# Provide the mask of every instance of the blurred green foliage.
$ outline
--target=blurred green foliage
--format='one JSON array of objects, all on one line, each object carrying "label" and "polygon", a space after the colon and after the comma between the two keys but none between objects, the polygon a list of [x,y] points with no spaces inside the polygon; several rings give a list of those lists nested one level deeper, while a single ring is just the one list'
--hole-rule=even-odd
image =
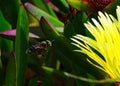
[{"label": "blurred green foliage", "polygon": [[[71,42],[70,38],[76,34],[80,34],[88,36],[90,36],[90,34],[86,29],[84,26],[84,22],[85,23],[93,17],[96,18],[98,10],[97,10],[93,7],[91,7],[91,3],[90,3],[86,0],[57,0],[59,1],[53,0],[0,0],[0,33],[1,33],[8,30],[15,29],[16,29],[16,37],[14,41],[12,40],[8,40],[7,37],[0,37],[0,86],[101,86],[99,85],[106,86],[114,86],[114,83],[109,82],[109,81],[105,83],[94,83],[94,79],[95,80],[107,79],[108,75],[102,71],[91,65],[86,59],[88,56],[81,53],[77,53],[72,50],[78,48],[71,44]],[[52,44],[52,47],[45,51],[45,53],[33,52],[33,54],[28,54],[27,55],[26,50],[33,45],[38,44],[36,43],[41,42],[41,40],[50,40]],[[105,11],[114,15],[115,13],[116,6],[120,4],[118,0],[117,0],[108,5],[102,10],[100,11]],[[83,77],[88,79],[93,80],[93,82],[92,82],[76,79],[73,77],[69,77],[69,73],[74,75],[78,77]],[[35,34],[40,36],[40,38],[33,38],[33,39],[28,36],[29,32],[31,32]],[[64,72],[68,72],[68,75],[64,74]]]}]

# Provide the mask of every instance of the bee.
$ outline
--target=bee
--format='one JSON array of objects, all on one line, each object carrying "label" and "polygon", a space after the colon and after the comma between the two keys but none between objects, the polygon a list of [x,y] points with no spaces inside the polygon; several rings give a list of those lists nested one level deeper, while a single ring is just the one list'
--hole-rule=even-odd
[{"label": "bee", "polygon": [[39,52],[40,54],[45,51],[47,51],[51,46],[52,48],[52,44],[51,41],[47,40],[39,42],[37,44],[33,45],[26,50],[26,54],[31,54],[35,52]]}]

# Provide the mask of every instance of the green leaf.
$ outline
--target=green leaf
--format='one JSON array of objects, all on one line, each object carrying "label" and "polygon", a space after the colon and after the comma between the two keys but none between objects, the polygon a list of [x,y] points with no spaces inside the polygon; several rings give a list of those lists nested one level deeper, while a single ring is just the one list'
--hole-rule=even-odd
[{"label": "green leaf", "polygon": [[[51,7],[44,1],[46,0],[20,0],[25,3],[26,2],[30,2],[31,3],[40,9],[44,11],[54,17],[57,18],[56,14],[55,13]],[[39,22],[34,16],[29,13],[28,12],[28,16],[30,25],[28,26],[33,27],[38,27],[39,26]]]},{"label": "green leaf", "polygon": [[[85,28],[84,23],[86,23],[88,19],[86,13],[85,12],[81,12],[79,13],[78,13],[74,16],[70,18],[70,21],[73,27],[76,34],[80,34],[85,35]],[[76,21],[77,21],[77,22],[76,23]]]},{"label": "green leaf", "polygon": [[70,20],[66,25],[64,31],[64,36],[68,38],[71,38],[74,34],[75,36],[75,30],[73,25]]},{"label": "green leaf", "polygon": [[34,5],[40,9],[44,11],[52,16],[57,18],[56,14],[55,13],[49,5],[46,5],[48,4],[44,1],[46,0],[20,0],[23,2],[28,2]]},{"label": "green leaf", "polygon": [[16,39],[15,43],[15,47],[16,61],[16,86],[24,86],[25,74],[26,74],[27,62],[27,56],[26,51],[28,44],[28,31],[29,33],[28,29],[29,31],[28,26],[28,19],[26,13],[26,12],[23,6],[21,6],[19,10],[19,12],[17,24]]},{"label": "green leaf", "polygon": [[24,4],[27,10],[34,16],[39,20],[40,20],[42,16],[43,16],[48,19],[51,23],[57,27],[63,27],[65,25],[63,23],[56,18],[50,15],[44,11],[29,3],[26,3]]},{"label": "green leaf", "polygon": [[6,72],[5,82],[5,86],[14,86],[15,82],[15,62],[13,57],[12,56],[9,60]]},{"label": "green leaf", "polygon": [[28,86],[38,86],[37,82],[38,80],[38,78],[34,78],[30,80]]},{"label": "green leaf", "polygon": [[61,13],[65,14],[66,13],[69,11],[69,6],[66,0],[60,0],[54,1],[56,0],[50,0],[50,2],[51,2],[60,9]]},{"label": "green leaf", "polygon": [[2,12],[1,11],[0,9],[0,21],[1,19],[0,24],[0,29],[1,27],[0,32],[11,29],[11,26],[5,19]]},{"label": "green leaf", "polygon": [[87,9],[88,4],[84,1],[80,0],[67,0],[70,5],[78,10],[82,11],[86,11]]},{"label": "green leaf", "polygon": [[[78,66],[74,64],[72,64],[73,73],[72,71],[72,73],[77,76],[87,77],[87,72]],[[77,86],[89,86],[89,83],[87,82],[83,82],[85,81],[75,79],[76,85]]]},{"label": "green leaf", "polygon": [[[77,14],[73,16],[72,14],[71,17],[70,16],[69,20],[66,25],[64,29],[64,36],[68,38],[70,38],[76,34],[80,34],[84,35],[88,34],[86,32],[86,27],[85,29],[84,23],[87,22],[88,18],[85,12],[79,12],[81,13],[77,13]],[[77,21],[77,22],[76,23],[76,21]]]},{"label": "green leaf", "polygon": [[[3,74],[4,71],[2,71],[2,66],[3,66],[7,63],[8,59],[10,56],[10,54],[13,48],[12,49],[13,45],[12,47],[12,41],[5,39],[0,37],[0,49],[1,47],[0,52],[0,77],[1,75],[0,80],[0,85],[1,85],[4,79]],[[0,32],[7,30],[10,30],[11,29],[11,25],[6,21],[0,9]],[[2,61],[1,62],[1,60],[2,60]]]},{"label": "green leaf", "polygon": [[[7,31],[5,30],[10,30],[11,29],[11,25],[6,21],[1,11],[0,12],[0,32]],[[11,52],[12,48],[12,42],[9,40],[2,38],[0,38],[1,46],[0,44],[2,51],[7,51]]]},{"label": "green leaf", "polygon": [[1,0],[0,3],[0,9],[2,10],[3,14],[8,22],[12,25],[13,28],[17,27],[16,26],[17,18],[18,12],[20,1],[21,0]]}]

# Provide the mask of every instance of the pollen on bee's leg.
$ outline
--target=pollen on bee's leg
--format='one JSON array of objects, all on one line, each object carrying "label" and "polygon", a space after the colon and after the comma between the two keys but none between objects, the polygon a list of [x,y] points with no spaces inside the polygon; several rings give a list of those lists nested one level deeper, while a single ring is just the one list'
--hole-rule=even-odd
[{"label": "pollen on bee's leg", "polygon": [[39,58],[39,59],[43,57],[42,54],[40,54],[36,56]]}]

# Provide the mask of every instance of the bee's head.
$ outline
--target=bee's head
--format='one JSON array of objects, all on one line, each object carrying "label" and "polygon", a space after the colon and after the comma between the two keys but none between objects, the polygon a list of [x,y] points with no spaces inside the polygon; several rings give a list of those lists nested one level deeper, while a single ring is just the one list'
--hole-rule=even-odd
[{"label": "bee's head", "polygon": [[52,46],[52,45],[51,41],[47,40],[46,41],[42,41],[41,44],[42,46],[47,48]]}]

